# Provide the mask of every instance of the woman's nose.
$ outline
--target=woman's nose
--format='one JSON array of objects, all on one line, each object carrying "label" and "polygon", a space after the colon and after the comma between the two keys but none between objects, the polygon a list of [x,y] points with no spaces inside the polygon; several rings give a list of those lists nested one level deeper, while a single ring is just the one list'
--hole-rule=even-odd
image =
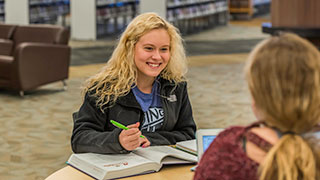
[{"label": "woman's nose", "polygon": [[161,59],[161,55],[160,55],[159,51],[154,51],[153,55],[152,56],[153,59]]}]

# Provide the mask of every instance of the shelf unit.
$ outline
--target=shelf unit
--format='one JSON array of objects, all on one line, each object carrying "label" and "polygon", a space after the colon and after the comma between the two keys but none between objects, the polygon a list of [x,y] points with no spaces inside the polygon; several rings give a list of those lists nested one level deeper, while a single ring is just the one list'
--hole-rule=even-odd
[{"label": "shelf unit", "polygon": [[114,1],[110,0],[97,0],[96,9],[97,36],[98,38],[101,37],[112,34],[116,34],[118,32],[123,30],[132,19],[136,16],[137,12],[137,7],[138,1],[136,0],[118,0]]},{"label": "shelf unit", "polygon": [[[71,35],[73,39],[86,40],[95,40],[102,37],[110,36],[122,31],[125,26],[129,23],[131,19],[135,17],[137,13],[137,9],[139,1],[135,0],[82,0],[84,1],[76,0],[72,0],[71,3]],[[84,8],[87,11],[83,11]]]},{"label": "shelf unit", "polygon": [[32,24],[40,24],[38,23],[45,24],[56,24],[58,21],[59,16],[62,20],[61,24],[64,25],[66,24],[62,21],[66,18],[64,17],[69,14],[69,0],[29,0],[29,23]]},{"label": "shelf unit", "polygon": [[236,17],[243,17],[243,15],[246,19],[250,19],[254,14],[261,13],[269,12],[270,10],[270,6],[271,0],[230,0],[229,5],[229,10],[230,14],[235,16]]},{"label": "shelf unit", "polygon": [[198,32],[203,30],[209,28],[219,25],[224,25],[228,23],[228,4],[227,0],[196,0],[198,1],[192,0],[167,0],[167,20],[173,23],[177,27],[179,28],[182,34],[188,34]]},{"label": "shelf unit", "polygon": [[6,12],[5,21],[6,23],[25,24],[57,24],[67,26],[65,20],[66,16],[70,13],[70,0],[7,0],[5,4],[5,8]]},{"label": "shelf unit", "polygon": [[[155,12],[179,28],[182,34],[188,34],[196,32],[218,25],[227,24],[229,12],[228,11],[228,0],[89,0],[77,1],[73,0],[71,3],[71,36],[73,39],[84,40],[95,40],[102,37],[118,35],[137,14],[148,12]],[[86,12],[82,10],[86,8]]]},{"label": "shelf unit", "polygon": [[5,1],[4,0],[0,0],[0,22],[4,22],[5,18],[4,20],[5,16],[5,9],[4,5]]}]

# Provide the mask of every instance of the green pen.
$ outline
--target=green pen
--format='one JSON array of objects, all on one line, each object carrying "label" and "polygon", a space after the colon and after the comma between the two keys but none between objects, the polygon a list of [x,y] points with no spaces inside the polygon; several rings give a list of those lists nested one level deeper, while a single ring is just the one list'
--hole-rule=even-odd
[{"label": "green pen", "polygon": [[[115,126],[119,128],[125,130],[127,130],[130,129],[120,123],[113,120],[110,120],[111,123]],[[142,135],[140,135],[141,138],[146,138]]]}]

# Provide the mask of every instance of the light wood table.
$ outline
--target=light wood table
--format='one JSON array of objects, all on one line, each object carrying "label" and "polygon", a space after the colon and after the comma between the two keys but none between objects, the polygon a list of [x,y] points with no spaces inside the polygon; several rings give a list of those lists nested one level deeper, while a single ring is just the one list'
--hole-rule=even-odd
[{"label": "light wood table", "polygon": [[[162,167],[162,168],[159,172],[142,175],[140,175],[124,178],[122,179],[139,180],[151,180],[149,179],[156,180],[177,180],[181,179],[186,180],[192,180],[193,178],[194,173],[189,169],[196,165],[167,165]],[[93,178],[70,166],[67,166],[55,172],[46,178],[45,180],[93,180]]]}]

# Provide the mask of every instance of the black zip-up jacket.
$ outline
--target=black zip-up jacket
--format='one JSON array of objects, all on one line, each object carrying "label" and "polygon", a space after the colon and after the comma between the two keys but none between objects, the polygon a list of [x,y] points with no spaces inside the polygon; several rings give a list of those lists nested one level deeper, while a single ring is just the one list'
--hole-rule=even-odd
[{"label": "black zip-up jacket", "polygon": [[[128,95],[118,98],[118,99],[113,106],[104,108],[104,114],[96,105],[96,98],[87,94],[86,95],[83,103],[78,112],[73,113],[74,127],[71,139],[72,150],[76,153],[82,153],[89,152],[105,154],[114,153],[126,153],[128,152],[121,146],[118,138],[121,130],[110,123],[110,120],[115,120],[126,126],[138,122],[142,123],[144,119],[144,114],[131,89]],[[141,131],[144,136],[150,141],[151,145],[171,145],[181,141],[193,139],[195,138],[196,125],[193,118],[191,105],[188,97],[187,88],[187,83],[185,82],[179,84],[175,87],[173,83],[171,83],[167,80],[159,78],[160,90],[162,104],[164,112],[164,121],[162,127],[154,132]]]}]

